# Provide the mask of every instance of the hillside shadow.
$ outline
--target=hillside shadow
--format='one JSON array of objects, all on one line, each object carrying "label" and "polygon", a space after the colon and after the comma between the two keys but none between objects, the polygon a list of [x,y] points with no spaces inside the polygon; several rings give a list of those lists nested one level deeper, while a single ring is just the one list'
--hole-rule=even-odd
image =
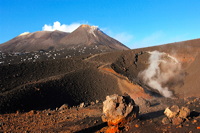
[{"label": "hillside shadow", "polygon": [[143,114],[142,113],[139,117],[139,119],[143,121],[156,118],[163,116],[164,116],[164,112],[163,114],[164,110],[158,110],[160,111],[151,112]]},{"label": "hillside shadow", "polygon": [[117,88],[116,80],[108,75],[104,75],[95,68],[91,67],[85,69],[81,69],[76,71],[72,73],[67,74],[59,79],[44,81],[46,82],[41,82],[29,84],[15,88],[8,92],[2,93],[0,96],[0,113],[13,113],[17,111],[23,112],[27,112],[31,110],[35,110],[54,109],[63,105],[64,104],[68,104],[69,107],[78,105],[83,102],[85,103],[89,103],[96,100],[104,100],[106,96],[115,93],[121,93]]},{"label": "hillside shadow", "polygon": [[102,128],[107,126],[107,123],[105,122],[103,123],[102,123],[98,125],[87,128],[76,132],[74,133],[92,133],[97,131],[101,129],[102,129]]}]

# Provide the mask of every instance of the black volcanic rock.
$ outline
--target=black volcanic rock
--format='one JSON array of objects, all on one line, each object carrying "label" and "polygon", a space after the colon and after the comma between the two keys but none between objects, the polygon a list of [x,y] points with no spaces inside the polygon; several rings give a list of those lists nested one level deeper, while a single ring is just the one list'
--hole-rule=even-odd
[{"label": "black volcanic rock", "polygon": [[12,39],[11,40],[0,45],[0,51],[5,52],[27,52],[43,50],[56,50],[64,48],[76,47],[83,46],[89,46],[94,45],[92,46],[97,46],[97,45],[104,49],[121,50],[126,50],[130,49],[118,41],[110,37],[105,34],[95,26],[83,25],[81,25],[81,26],[71,33],[68,33],[60,31],[40,31],[32,33],[28,33],[23,35],[20,35]]}]

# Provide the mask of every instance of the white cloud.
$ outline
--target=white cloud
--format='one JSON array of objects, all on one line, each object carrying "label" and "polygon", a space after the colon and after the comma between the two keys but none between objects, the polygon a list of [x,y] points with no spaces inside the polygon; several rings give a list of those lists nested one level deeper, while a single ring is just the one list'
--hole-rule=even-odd
[{"label": "white cloud", "polygon": [[78,23],[73,23],[69,25],[64,24],[60,25],[62,24],[58,21],[54,22],[53,26],[49,25],[46,24],[42,27],[43,31],[53,31],[57,30],[65,32],[72,32],[76,29],[82,24]]}]

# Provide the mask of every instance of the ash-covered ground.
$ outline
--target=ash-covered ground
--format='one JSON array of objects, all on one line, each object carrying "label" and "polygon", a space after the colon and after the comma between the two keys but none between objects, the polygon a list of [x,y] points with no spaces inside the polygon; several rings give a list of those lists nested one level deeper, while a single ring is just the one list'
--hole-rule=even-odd
[{"label": "ash-covered ground", "polygon": [[[25,53],[1,53],[0,80],[0,127],[2,132],[93,132],[97,132],[108,125],[101,121],[102,109],[102,103],[107,95],[115,94],[122,94],[127,93],[133,98],[140,107],[140,114],[139,119],[131,122],[127,125],[126,129],[122,129],[123,132],[192,132],[198,132],[200,124],[199,115],[200,110],[199,99],[200,94],[199,87],[199,76],[200,72],[199,67],[199,46],[193,42],[195,44],[185,45],[180,44],[172,45],[166,45],[142,49],[121,51],[103,51],[96,47],[86,48],[82,47],[78,50],[72,50],[44,51]],[[187,121],[180,125],[176,126],[171,124],[163,125],[161,121],[164,116],[163,112],[165,108],[174,104],[180,106],[185,106],[191,109],[191,114]],[[150,63],[151,52],[156,50],[165,55],[159,56],[156,67],[160,69],[153,69],[153,74],[147,78],[142,77],[139,75],[150,67]],[[152,106],[147,106],[136,99],[142,97],[150,102]],[[174,61],[169,66],[169,62],[173,60],[171,56],[177,59],[180,66],[172,70],[172,66],[177,65]],[[167,90],[171,95],[167,96],[163,93],[162,89]],[[175,73],[165,79],[165,73]],[[64,109],[59,109],[63,104],[67,104],[68,107]],[[83,102],[86,107],[79,108],[79,105]],[[159,84],[161,88],[150,82],[154,78],[153,83]]]}]

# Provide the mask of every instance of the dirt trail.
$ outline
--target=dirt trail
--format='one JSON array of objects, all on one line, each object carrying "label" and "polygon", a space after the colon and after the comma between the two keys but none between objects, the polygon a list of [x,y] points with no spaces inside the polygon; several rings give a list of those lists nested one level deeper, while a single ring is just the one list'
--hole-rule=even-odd
[{"label": "dirt trail", "polygon": [[91,61],[91,59],[96,57],[99,56],[106,54],[108,53],[98,53],[100,54],[95,54],[83,60],[86,61],[93,62],[95,61]]}]

